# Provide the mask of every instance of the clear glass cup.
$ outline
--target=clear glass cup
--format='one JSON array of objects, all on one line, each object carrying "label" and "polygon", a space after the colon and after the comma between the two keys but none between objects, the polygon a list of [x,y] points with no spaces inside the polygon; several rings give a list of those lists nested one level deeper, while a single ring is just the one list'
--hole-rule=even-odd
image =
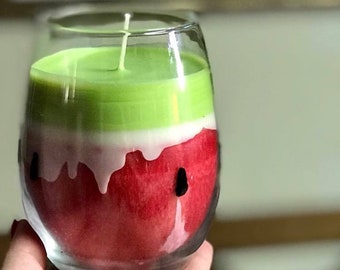
[{"label": "clear glass cup", "polygon": [[218,176],[218,138],[214,113],[212,80],[203,35],[193,13],[117,12],[109,5],[91,5],[70,7],[46,14],[42,17],[34,60],[30,70],[25,120],[21,137],[20,160],[24,208],[29,221],[45,245],[49,259],[60,269],[180,269],[205,239],[217,203],[219,191]]}]

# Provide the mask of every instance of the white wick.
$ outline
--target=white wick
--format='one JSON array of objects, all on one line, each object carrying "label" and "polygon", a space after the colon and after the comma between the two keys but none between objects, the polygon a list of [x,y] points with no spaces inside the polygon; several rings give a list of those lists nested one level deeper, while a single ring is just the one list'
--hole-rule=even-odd
[{"label": "white wick", "polygon": [[121,70],[125,70],[125,58],[126,54],[128,35],[129,37],[130,33],[126,31],[129,29],[130,20],[131,18],[131,14],[129,13],[125,13],[124,16],[125,16],[124,27],[124,29],[123,27],[125,33],[123,37],[122,43],[120,56],[118,69]]}]

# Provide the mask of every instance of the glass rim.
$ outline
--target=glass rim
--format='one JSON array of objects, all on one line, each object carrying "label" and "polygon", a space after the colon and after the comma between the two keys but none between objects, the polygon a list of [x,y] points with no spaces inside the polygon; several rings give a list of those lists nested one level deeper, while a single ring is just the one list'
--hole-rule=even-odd
[{"label": "glass rim", "polygon": [[[114,5],[107,3],[91,3],[89,4],[84,4],[72,5],[56,8],[58,9],[48,10],[42,13],[37,17],[38,21],[48,25],[53,33],[57,35],[69,36],[120,37],[129,34],[130,37],[135,36],[152,36],[169,34],[171,32],[182,32],[198,26],[198,23],[196,15],[194,11],[182,10],[169,11],[136,9],[129,10],[125,9],[117,9]],[[124,21],[123,19],[125,14],[130,14],[132,21],[134,18],[151,19],[158,20],[167,24],[166,18],[174,23],[165,26],[145,28],[146,27],[124,29],[123,25]],[[67,22],[78,16],[78,19],[83,16],[83,22],[86,22],[85,17],[91,20],[95,18],[101,21],[96,21],[97,25],[88,26],[87,28],[68,25]],[[104,23],[111,19],[111,23],[118,23],[118,21],[114,21],[115,18],[120,18],[121,27],[109,29],[104,27],[103,29],[97,29],[96,26],[100,26],[102,21]]]}]

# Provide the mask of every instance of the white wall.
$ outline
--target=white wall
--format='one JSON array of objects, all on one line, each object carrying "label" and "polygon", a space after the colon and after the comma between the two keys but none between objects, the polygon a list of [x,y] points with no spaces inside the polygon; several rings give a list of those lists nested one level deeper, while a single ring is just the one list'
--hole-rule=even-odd
[{"label": "white wall", "polygon": [[340,208],[340,25],[340,11],[324,11],[322,12],[282,12],[210,16],[202,17],[202,24],[208,44],[215,82],[217,111],[220,118],[220,125],[223,160],[221,179],[223,191],[218,214],[225,217],[243,217],[247,216],[288,213],[302,211],[334,210]]},{"label": "white wall", "polygon": [[33,25],[26,21],[2,21],[0,23],[0,137],[0,205],[0,233],[8,230],[13,219],[22,216],[20,193],[19,179],[17,163],[17,149],[19,134],[19,125],[21,122],[24,103],[26,81],[33,41]]},{"label": "white wall", "polygon": [[[222,148],[222,169],[221,176],[222,192],[218,213],[222,217],[231,218],[288,213],[299,211],[324,211],[340,208],[340,31],[340,11],[325,11],[321,12],[295,12],[240,14],[210,14],[201,16],[201,24],[204,31],[209,52],[215,83],[216,108],[218,116]],[[33,25],[26,21],[2,21],[0,23],[0,128],[1,132],[0,147],[0,233],[7,230],[13,218],[22,216],[20,197],[19,179],[16,159],[18,134],[25,93],[26,73],[29,63],[33,40]]]}]

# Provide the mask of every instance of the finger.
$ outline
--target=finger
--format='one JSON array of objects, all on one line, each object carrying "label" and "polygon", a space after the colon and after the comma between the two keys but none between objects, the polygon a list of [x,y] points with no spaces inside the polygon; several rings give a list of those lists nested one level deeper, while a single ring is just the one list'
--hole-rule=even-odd
[{"label": "finger", "polygon": [[213,258],[213,248],[211,244],[209,242],[205,241],[199,249],[194,253],[192,258],[191,258],[189,263],[186,268],[186,270],[209,270],[211,266]]},{"label": "finger", "polygon": [[44,270],[46,263],[46,253],[42,243],[39,238],[30,226],[27,221],[21,219],[18,223],[14,232],[13,233],[13,237],[7,254],[3,266],[3,270]]}]

